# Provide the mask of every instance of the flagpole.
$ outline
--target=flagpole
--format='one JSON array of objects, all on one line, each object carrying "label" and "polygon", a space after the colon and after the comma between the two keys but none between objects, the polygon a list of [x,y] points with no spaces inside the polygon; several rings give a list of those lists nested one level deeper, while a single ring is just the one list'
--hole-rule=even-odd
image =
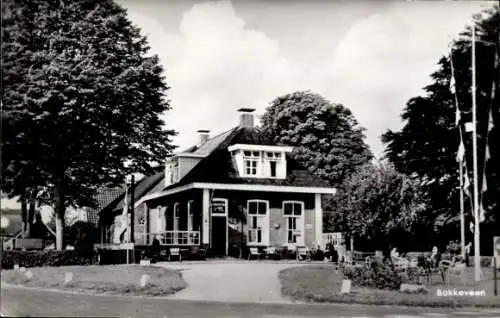
[{"label": "flagpole", "polygon": [[457,95],[456,90],[456,84],[455,75],[453,61],[453,51],[451,47],[449,52],[451,72],[450,85],[450,89],[453,93],[455,102],[456,110],[456,114],[455,123],[458,129],[459,133],[460,140],[459,147],[457,155],[459,166],[459,180],[460,202],[460,219],[461,241],[461,254],[463,259],[465,260],[465,228],[464,205],[464,171],[464,162],[465,150],[463,142],[463,136],[461,126],[460,127],[461,118]]},{"label": "flagpole", "polygon": [[472,48],[471,46],[472,53],[472,118],[473,126],[472,124],[473,132],[473,176],[474,216],[474,252],[475,280],[476,282],[480,281],[480,243],[479,214],[478,210],[479,206],[478,193],[478,187],[477,154],[477,136],[476,91],[476,69],[475,34],[475,21],[473,18],[472,29]]},{"label": "flagpole", "polygon": [[460,214],[461,236],[461,254],[463,259],[465,260],[465,228],[464,207],[464,195],[463,190],[464,192],[463,185],[463,160],[460,160],[459,165],[460,165],[459,169],[460,185]]}]

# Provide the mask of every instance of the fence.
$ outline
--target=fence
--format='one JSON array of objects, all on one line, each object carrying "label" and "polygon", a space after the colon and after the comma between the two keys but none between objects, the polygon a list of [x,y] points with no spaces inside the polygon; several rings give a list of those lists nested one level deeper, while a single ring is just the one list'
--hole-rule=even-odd
[{"label": "fence", "polygon": [[325,249],[327,244],[330,243],[334,245],[334,246],[338,246],[342,244],[343,240],[343,234],[340,232],[335,232],[331,233],[323,233],[322,240],[321,244],[320,245],[323,250]]}]

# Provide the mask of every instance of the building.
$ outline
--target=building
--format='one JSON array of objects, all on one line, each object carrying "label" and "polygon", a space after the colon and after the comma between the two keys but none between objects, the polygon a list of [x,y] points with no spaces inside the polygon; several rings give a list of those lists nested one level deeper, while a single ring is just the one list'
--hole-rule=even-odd
[{"label": "building", "polygon": [[[197,246],[210,248],[213,255],[236,255],[242,247],[261,247],[291,245],[314,247],[321,244],[323,229],[322,195],[334,195],[335,189],[302,167],[290,157],[293,147],[275,145],[255,127],[253,109],[241,108],[240,112],[240,122],[238,126],[211,138],[208,131],[200,129],[200,143],[167,159],[164,171],[143,179],[135,189],[134,230],[136,246],[147,246],[156,237],[164,247],[186,247]],[[103,234],[103,243],[114,243],[126,241],[126,225],[131,223],[124,216],[124,199],[119,203],[101,210],[99,225]]]}]

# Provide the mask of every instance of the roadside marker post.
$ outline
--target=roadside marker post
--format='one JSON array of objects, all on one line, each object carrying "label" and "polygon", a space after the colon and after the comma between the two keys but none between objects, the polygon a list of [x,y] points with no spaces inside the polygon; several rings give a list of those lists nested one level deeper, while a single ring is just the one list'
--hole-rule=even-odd
[{"label": "roadside marker post", "polygon": [[345,280],[345,278],[342,282],[341,289],[341,294],[348,294],[350,293],[351,285],[351,280]]}]

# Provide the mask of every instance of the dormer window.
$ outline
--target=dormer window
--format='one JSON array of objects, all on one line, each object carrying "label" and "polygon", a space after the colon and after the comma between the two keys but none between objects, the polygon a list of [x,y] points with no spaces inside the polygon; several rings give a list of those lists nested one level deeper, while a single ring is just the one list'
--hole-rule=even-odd
[{"label": "dormer window", "polygon": [[243,151],[244,173],[249,176],[257,176],[258,174],[258,166],[261,158],[260,153],[261,152],[255,151]]},{"label": "dormer window", "polygon": [[165,167],[165,180],[166,186],[173,184],[179,181],[179,161],[177,157],[175,157],[168,160],[167,161]]},{"label": "dormer window", "polygon": [[291,152],[293,148],[289,147],[275,146],[253,145],[236,144],[229,147],[228,148],[236,162],[239,173],[241,177],[258,178],[271,178],[282,179],[286,178],[286,153]]},{"label": "dormer window", "polygon": [[280,152],[266,152],[266,156],[267,162],[269,166],[269,175],[274,178],[278,176],[278,169],[281,162],[281,157],[282,157]]}]

